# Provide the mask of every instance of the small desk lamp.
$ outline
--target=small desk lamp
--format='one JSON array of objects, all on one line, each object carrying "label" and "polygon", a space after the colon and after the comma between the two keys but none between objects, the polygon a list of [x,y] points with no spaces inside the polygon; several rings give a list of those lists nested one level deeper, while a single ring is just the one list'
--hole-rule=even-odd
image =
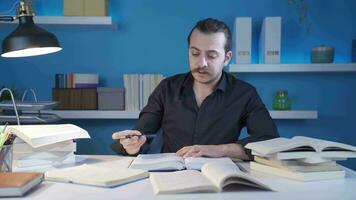
[{"label": "small desk lamp", "polygon": [[21,2],[17,6],[17,16],[0,16],[0,21],[13,21],[17,19],[19,20],[19,26],[9,35],[5,38],[2,44],[2,48],[1,57],[23,57],[40,55],[52,53],[62,50],[55,35],[35,25],[33,19],[34,15],[35,15],[30,4],[23,1],[19,1]]}]

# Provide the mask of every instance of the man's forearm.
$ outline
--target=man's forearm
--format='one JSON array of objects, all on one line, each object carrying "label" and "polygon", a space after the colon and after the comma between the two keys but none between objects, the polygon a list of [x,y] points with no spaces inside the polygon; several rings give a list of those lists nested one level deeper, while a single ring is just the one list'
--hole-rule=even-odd
[{"label": "man's forearm", "polygon": [[220,150],[222,152],[223,156],[234,158],[238,159],[247,160],[249,159],[247,155],[243,146],[239,144],[235,143],[232,143],[228,144],[216,145]]}]

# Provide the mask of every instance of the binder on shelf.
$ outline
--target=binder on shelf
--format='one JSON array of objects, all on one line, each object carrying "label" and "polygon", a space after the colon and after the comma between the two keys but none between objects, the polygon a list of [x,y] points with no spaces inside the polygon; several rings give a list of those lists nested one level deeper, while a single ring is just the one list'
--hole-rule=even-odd
[{"label": "binder on shelf", "polygon": [[234,35],[235,55],[235,63],[240,64],[250,64],[251,62],[251,56],[252,36],[252,18],[250,17],[239,17],[235,18],[234,30],[235,34]]},{"label": "binder on shelf", "polygon": [[259,63],[270,64],[276,64],[280,63],[281,49],[281,21],[282,21],[281,17],[265,17],[262,24],[261,32],[259,42]]}]

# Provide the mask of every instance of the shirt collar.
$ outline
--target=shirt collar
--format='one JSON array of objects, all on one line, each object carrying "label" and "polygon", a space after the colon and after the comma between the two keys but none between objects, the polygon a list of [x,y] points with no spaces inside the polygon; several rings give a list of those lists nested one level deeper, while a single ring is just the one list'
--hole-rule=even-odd
[{"label": "shirt collar", "polygon": [[[217,85],[217,86],[214,91],[219,90],[223,92],[225,92],[226,88],[227,80],[226,76],[226,72],[224,71],[222,71],[222,75]],[[187,73],[185,78],[182,84],[181,89],[182,90],[183,90],[190,87],[191,88],[193,87],[194,79],[190,71],[189,73]]]}]

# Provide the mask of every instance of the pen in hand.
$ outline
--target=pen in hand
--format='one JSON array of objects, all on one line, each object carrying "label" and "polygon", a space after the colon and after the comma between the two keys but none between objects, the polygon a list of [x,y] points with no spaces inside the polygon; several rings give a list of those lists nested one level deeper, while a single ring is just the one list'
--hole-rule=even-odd
[{"label": "pen in hand", "polygon": [[126,136],[122,136],[115,139],[130,139],[135,136],[139,137],[144,136],[146,136],[147,139],[153,138],[156,136],[154,135],[124,135]]}]

